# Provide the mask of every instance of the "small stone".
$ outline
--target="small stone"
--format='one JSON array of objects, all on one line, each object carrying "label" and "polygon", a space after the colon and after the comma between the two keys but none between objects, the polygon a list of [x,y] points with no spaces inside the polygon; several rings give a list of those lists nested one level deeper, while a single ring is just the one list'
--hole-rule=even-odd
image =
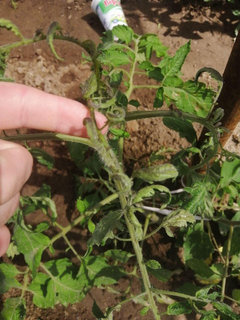
[{"label": "small stone", "polygon": [[67,4],[71,4],[74,3],[74,0],[67,0]]},{"label": "small stone", "polygon": [[72,15],[69,15],[68,18],[70,21],[72,17]]}]

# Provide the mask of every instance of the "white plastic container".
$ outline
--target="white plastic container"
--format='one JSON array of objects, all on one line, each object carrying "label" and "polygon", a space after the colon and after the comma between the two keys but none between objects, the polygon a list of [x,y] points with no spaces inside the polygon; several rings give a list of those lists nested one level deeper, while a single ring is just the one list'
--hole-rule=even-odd
[{"label": "white plastic container", "polygon": [[127,25],[126,19],[122,8],[120,2],[120,0],[92,0],[92,4],[91,5],[92,9],[98,16],[105,29],[106,30],[110,30],[114,28],[115,26],[120,25]]}]

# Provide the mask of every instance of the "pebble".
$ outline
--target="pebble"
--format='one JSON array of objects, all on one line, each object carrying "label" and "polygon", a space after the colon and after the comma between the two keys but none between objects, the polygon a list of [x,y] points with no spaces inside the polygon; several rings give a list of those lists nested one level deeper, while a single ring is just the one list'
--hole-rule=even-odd
[{"label": "pebble", "polygon": [[67,4],[71,4],[74,3],[74,0],[67,0]]}]

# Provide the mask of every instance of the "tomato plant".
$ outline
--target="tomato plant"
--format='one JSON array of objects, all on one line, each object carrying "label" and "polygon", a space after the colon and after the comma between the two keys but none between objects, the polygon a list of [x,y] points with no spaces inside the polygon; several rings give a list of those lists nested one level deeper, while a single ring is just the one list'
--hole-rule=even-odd
[{"label": "tomato plant", "polygon": [[[234,285],[229,292],[228,284],[234,279],[238,282],[240,273],[240,221],[240,160],[238,156],[223,149],[219,143],[219,137],[222,132],[219,122],[223,114],[221,108],[212,112],[218,93],[198,80],[201,73],[208,72],[215,78],[221,88],[221,75],[210,68],[202,68],[193,80],[184,81],[181,77],[181,69],[190,50],[190,41],[179,48],[173,57],[168,55],[167,50],[155,34],[138,35],[129,27],[119,26],[105,33],[98,47],[90,40],[82,42],[63,34],[57,22],[51,25],[47,34],[38,33],[31,39],[26,39],[15,25],[1,18],[0,25],[12,31],[21,39],[17,42],[0,47],[0,76],[5,82],[4,73],[7,56],[12,48],[46,39],[55,56],[59,58],[54,46],[54,39],[72,42],[84,49],[83,60],[91,65],[92,74],[82,87],[83,96],[92,116],[84,120],[89,138],[81,138],[51,133],[28,134],[2,138],[13,141],[60,139],[66,141],[72,158],[78,167],[85,184],[78,184],[76,204],[79,214],[65,227],[58,222],[57,209],[51,197],[51,189],[45,184],[32,196],[22,196],[20,207],[9,223],[13,226],[13,239],[7,255],[12,259],[19,254],[25,262],[25,267],[20,269],[13,263],[0,263],[0,290],[2,294],[15,287],[20,294],[5,300],[1,315],[2,319],[23,319],[27,313],[25,296],[29,291],[33,296],[33,303],[40,308],[51,308],[60,303],[66,305],[81,301],[93,286],[109,290],[122,278],[135,278],[143,285],[139,293],[111,291],[118,299],[118,303],[103,310],[96,300],[91,311],[97,319],[113,319],[115,313],[125,304],[132,300],[142,306],[141,314],[161,320],[159,304],[164,302],[167,306],[164,315],[199,314],[201,319],[240,319],[231,306],[240,302],[240,290]],[[170,162],[155,154],[150,157],[147,165],[134,170],[126,170],[124,162],[124,141],[129,135],[126,129],[126,121],[162,116],[164,125],[177,132],[188,141],[189,147],[172,154]],[[146,258],[144,242],[164,229],[165,237],[175,238],[175,246],[183,248],[182,267],[177,273],[191,272],[194,276],[193,281],[184,283],[173,291],[159,289],[151,283],[150,275],[160,282],[166,282],[176,277],[176,270],[164,268],[161,264],[161,257],[153,259]],[[89,236],[85,254],[81,255],[70,241],[69,233],[76,226],[88,229]],[[134,92],[142,89],[155,91],[155,96],[148,110],[142,110],[140,101],[132,98]],[[41,209],[48,219],[34,227],[25,223],[26,215]],[[96,126],[95,110],[104,113],[108,120],[108,134],[104,135]],[[55,242],[60,239],[64,241],[73,258],[58,258],[55,252]],[[51,157],[39,149],[29,149],[40,163],[52,167]],[[198,123],[206,128],[205,141],[200,146],[193,123]],[[133,249],[126,250],[121,244],[130,242]],[[46,251],[50,257],[47,262],[41,258]],[[128,112],[128,105],[135,107],[135,111]],[[96,254],[96,247],[102,247],[101,253]],[[130,272],[127,266],[130,260],[132,268]]]}]

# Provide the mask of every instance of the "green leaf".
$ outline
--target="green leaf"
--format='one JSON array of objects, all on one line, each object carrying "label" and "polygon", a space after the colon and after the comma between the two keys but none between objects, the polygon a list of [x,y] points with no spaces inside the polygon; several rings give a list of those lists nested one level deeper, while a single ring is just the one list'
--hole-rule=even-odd
[{"label": "green leaf", "polygon": [[150,309],[150,307],[146,307],[148,306],[144,307],[140,310],[140,315],[143,316],[147,314]]},{"label": "green leaf", "polygon": [[23,40],[24,38],[19,29],[16,25],[9,20],[2,18],[0,20],[0,28],[4,28],[13,32],[16,36],[21,38]]},{"label": "green leaf", "polygon": [[9,289],[14,288],[20,288],[21,286],[21,285],[15,278],[19,273],[19,272],[14,265],[5,263],[1,263],[0,266],[0,294],[2,294],[8,291]]},{"label": "green leaf", "polygon": [[80,196],[77,200],[76,204],[77,208],[80,213],[84,213],[88,208],[90,204],[89,203],[87,199],[86,198],[82,199]]},{"label": "green leaf", "polygon": [[208,234],[203,230],[202,229],[201,223],[198,223],[193,226],[190,226],[186,235],[186,236],[183,247],[184,249],[184,260],[186,261],[192,259],[196,259],[203,260],[207,259],[214,250],[214,248]]},{"label": "green leaf", "polygon": [[95,230],[92,235],[92,236],[88,241],[88,245],[91,246],[95,245],[95,244],[99,246],[102,242],[110,237],[112,232],[115,228],[121,228],[122,226],[120,219],[122,215],[122,211],[118,210],[120,211],[115,211],[111,212],[104,216],[96,226]]},{"label": "green leaf", "polygon": [[54,160],[52,156],[43,150],[39,148],[28,148],[28,150],[36,159],[39,163],[45,166],[49,169],[52,169],[54,164]]},{"label": "green leaf", "polygon": [[87,256],[83,261],[81,265],[77,276],[82,285],[89,285],[92,287],[93,285],[98,286],[106,285],[110,285],[114,284],[118,282],[121,277],[127,276],[123,269],[117,266],[112,266],[107,263],[105,258],[101,256]]},{"label": "green leaf", "polygon": [[121,129],[115,128],[109,128],[109,130],[115,137],[120,138],[129,138],[130,136],[131,135],[127,132]]},{"label": "green leaf", "polygon": [[70,154],[71,158],[79,168],[81,168],[85,159],[85,155],[86,153],[89,149],[89,147],[85,145],[79,143],[75,143],[71,142],[67,144]]},{"label": "green leaf", "polygon": [[108,250],[104,252],[104,256],[113,260],[113,261],[117,261],[121,263],[126,264],[130,258],[134,256],[134,255],[126,251],[118,249],[111,249],[113,250]]},{"label": "green leaf", "polygon": [[114,48],[109,48],[109,49],[100,53],[97,58],[98,62],[107,66],[112,66],[117,67],[130,64],[131,62],[131,60],[129,54],[122,50],[118,48],[112,47]]},{"label": "green leaf", "polygon": [[208,279],[213,276],[214,276],[214,272],[211,269],[203,260],[195,259],[190,259],[186,261],[187,265],[197,274],[202,278],[207,279]]},{"label": "green leaf", "polygon": [[51,50],[54,55],[58,60],[63,61],[64,59],[58,56],[58,55],[55,49],[53,44],[54,36],[58,33],[62,34],[61,33],[61,29],[60,25],[56,22],[53,22],[50,26],[47,33],[47,41]]},{"label": "green leaf", "polygon": [[165,78],[169,77],[178,76],[180,71],[181,71],[182,66],[184,63],[187,56],[190,51],[190,41],[189,41],[178,49],[173,57],[168,57],[170,56],[165,57],[160,63],[160,66],[165,77]]},{"label": "green leaf", "polygon": [[235,158],[233,161],[224,161],[221,170],[221,178],[220,183],[221,187],[225,187],[229,185],[232,181],[239,183],[240,183],[240,159]]},{"label": "green leaf", "polygon": [[113,35],[119,39],[117,40],[119,40],[127,44],[128,44],[132,41],[134,33],[132,29],[130,27],[123,25],[119,25],[115,27],[112,30]]},{"label": "green leaf", "polygon": [[33,294],[33,302],[37,307],[42,308],[53,308],[56,303],[56,294],[55,289],[54,282],[49,276],[49,275],[39,272],[38,272],[36,276],[33,280],[29,286],[29,291],[30,289]]},{"label": "green leaf", "polygon": [[23,298],[18,297],[16,298],[9,298],[4,302],[4,306],[2,311],[1,314],[1,319],[4,320],[20,320],[24,319],[26,315],[26,311],[25,302]]},{"label": "green leaf", "polygon": [[32,271],[34,276],[36,272],[36,270],[40,263],[43,250],[48,247],[50,243],[50,239],[45,235],[41,233],[33,232],[30,231],[25,229],[20,226],[16,225],[13,238],[16,243],[18,248],[18,251],[24,255],[25,260],[29,266]]},{"label": "green leaf", "polygon": [[157,165],[144,168],[134,171],[133,176],[141,179],[147,182],[152,183],[155,181],[159,181],[158,182],[166,180],[171,178],[175,178],[178,176],[178,172],[176,168],[171,164],[165,164],[161,165]]},{"label": "green leaf", "polygon": [[92,311],[93,315],[97,318],[95,319],[100,319],[105,318],[104,314],[103,313],[97,304],[95,300],[94,301],[92,309]]},{"label": "green leaf", "polygon": [[184,119],[179,118],[165,117],[163,119],[163,124],[172,130],[174,130],[179,133],[180,137],[188,139],[186,140],[192,144],[193,144],[196,142],[197,138],[196,133],[192,125],[192,123]]},{"label": "green leaf", "polygon": [[123,73],[122,71],[118,72],[120,71],[113,71],[110,75],[110,83],[111,87],[118,88],[122,81],[123,77]]},{"label": "green leaf", "polygon": [[188,223],[194,223],[195,221],[195,219],[193,215],[187,211],[180,209],[178,210],[176,210],[166,216],[163,220],[161,224],[162,227],[166,229],[165,230],[168,235],[168,236],[173,237],[173,234],[171,230],[169,229],[172,227],[186,227]]},{"label": "green leaf", "polygon": [[[82,92],[84,99],[88,99],[89,98],[97,91],[98,87],[97,77],[95,73],[92,73],[88,79],[81,85]],[[83,146],[86,148],[87,148],[87,146]]]},{"label": "green leaf", "polygon": [[207,311],[202,311],[202,315],[200,319],[201,320],[215,320],[218,318],[216,318],[217,316],[215,311],[211,310]]},{"label": "green leaf", "polygon": [[240,302],[240,289],[233,289],[232,294],[233,299],[234,299],[239,302]]},{"label": "green leaf", "polygon": [[95,229],[95,225],[90,218],[88,221],[88,230],[92,233],[93,233]]},{"label": "green leaf", "polygon": [[175,302],[168,306],[167,309],[167,314],[170,315],[175,315],[188,314],[192,313],[192,308],[191,304],[187,301],[183,301],[185,302]]},{"label": "green leaf", "polygon": [[161,82],[162,81],[164,77],[162,73],[160,68],[159,67],[155,67],[150,71],[148,73],[149,78],[151,78],[159,82]]},{"label": "green leaf", "polygon": [[171,195],[170,191],[167,187],[160,185],[153,185],[145,187],[141,189],[140,189],[134,198],[133,203],[137,203],[142,201],[145,198],[151,198],[155,195],[156,191],[158,191],[162,193],[166,193],[168,195],[168,199],[164,206],[168,204],[171,200]]},{"label": "green leaf", "polygon": [[167,47],[164,46],[157,36],[158,35],[152,34],[148,34],[141,36],[139,43],[139,51],[140,53],[143,52],[145,53],[147,59],[150,59],[152,55],[153,52],[155,52],[157,57],[161,57],[166,55]]},{"label": "green leaf", "polygon": [[234,312],[232,310],[229,306],[222,302],[213,302],[213,306],[220,314],[223,320],[239,320],[240,318],[240,316],[238,315]]},{"label": "green leaf", "polygon": [[140,105],[139,101],[135,100],[131,100],[127,103],[131,105],[132,105],[137,108],[137,107],[141,106]]},{"label": "green leaf", "polygon": [[149,260],[145,263],[149,273],[155,277],[160,281],[162,282],[166,282],[169,281],[173,273],[172,272],[172,271],[162,268],[159,262],[155,260]]},{"label": "green leaf", "polygon": [[204,83],[196,82],[190,80],[186,82],[182,82],[176,77],[172,76],[173,77],[167,77],[163,84],[164,92],[164,96],[174,103],[179,109],[185,112],[197,115],[197,116],[205,118],[209,113],[210,109],[211,110],[214,99],[215,93],[210,89],[208,89]]},{"label": "green leaf", "polygon": [[77,302],[83,299],[85,295],[83,291],[83,286],[80,279],[77,276],[77,268],[66,258],[61,259],[49,261],[43,266],[51,273],[51,278],[50,282],[54,282],[47,284],[52,287],[55,294],[56,303],[60,303],[66,306],[70,303],[72,304]]},{"label": "green leaf", "polygon": [[28,214],[40,209],[44,214],[50,217],[52,221],[55,221],[57,217],[57,214],[55,202],[49,197],[43,196],[33,196],[29,197],[27,196],[21,198],[21,203],[23,207],[23,211],[24,215]]},{"label": "green leaf", "polygon": [[214,208],[213,206],[211,194],[209,190],[210,186],[206,183],[205,182],[197,181],[193,186],[184,188],[184,190],[190,193],[191,197],[192,198],[188,199],[184,206],[185,209],[189,211],[193,214],[195,215],[199,215],[205,217],[212,217],[214,212]]},{"label": "green leaf", "polygon": [[0,47],[0,81],[5,81],[6,79],[4,78],[5,70],[7,66],[7,58],[9,53],[10,52],[6,50],[2,50]]},{"label": "green leaf", "polygon": [[164,93],[163,87],[161,87],[157,90],[153,106],[154,108],[158,108],[162,107],[163,103],[163,91]]}]

